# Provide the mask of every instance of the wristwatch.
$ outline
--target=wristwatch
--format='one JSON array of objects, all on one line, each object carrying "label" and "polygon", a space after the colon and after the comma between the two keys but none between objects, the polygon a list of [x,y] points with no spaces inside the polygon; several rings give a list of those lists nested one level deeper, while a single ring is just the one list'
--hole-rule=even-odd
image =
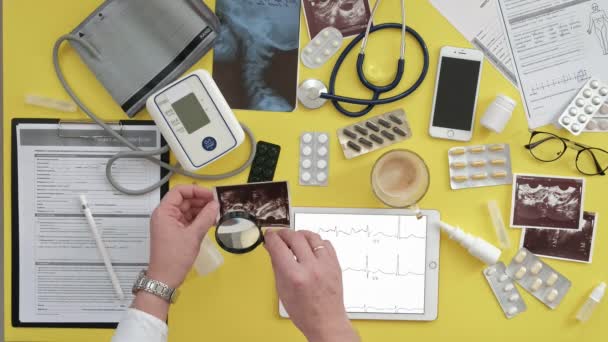
[{"label": "wristwatch", "polygon": [[172,288],[165,284],[159,281],[151,279],[147,277],[146,270],[142,270],[139,274],[133,286],[132,291],[134,295],[141,290],[150,293],[159,297],[165,300],[170,303],[175,303],[179,294],[179,290]]}]

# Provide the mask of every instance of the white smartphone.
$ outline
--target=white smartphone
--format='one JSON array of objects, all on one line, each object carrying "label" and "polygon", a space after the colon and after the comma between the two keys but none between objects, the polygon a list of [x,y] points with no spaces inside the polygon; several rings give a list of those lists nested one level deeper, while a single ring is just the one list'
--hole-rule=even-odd
[{"label": "white smartphone", "polygon": [[479,85],[480,81],[483,61],[483,53],[477,50],[445,46],[441,49],[436,82],[429,132],[432,137],[462,141],[468,141],[472,138]]}]

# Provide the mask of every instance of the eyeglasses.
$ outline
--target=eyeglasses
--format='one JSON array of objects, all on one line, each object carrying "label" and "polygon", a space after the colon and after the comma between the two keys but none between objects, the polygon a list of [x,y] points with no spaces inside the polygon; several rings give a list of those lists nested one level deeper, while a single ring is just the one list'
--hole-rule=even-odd
[{"label": "eyeglasses", "polygon": [[536,159],[543,162],[552,162],[561,158],[569,147],[578,151],[576,158],[576,167],[580,173],[591,176],[596,175],[605,175],[608,168],[608,151],[598,148],[587,146],[556,135],[551,133],[536,131],[532,131],[529,143],[524,147],[529,150],[532,156]]}]

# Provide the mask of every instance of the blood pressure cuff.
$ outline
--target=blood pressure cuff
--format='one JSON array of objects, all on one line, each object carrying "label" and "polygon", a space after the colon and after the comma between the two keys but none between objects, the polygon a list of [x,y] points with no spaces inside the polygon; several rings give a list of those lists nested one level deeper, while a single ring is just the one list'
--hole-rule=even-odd
[{"label": "blood pressure cuff", "polygon": [[143,108],[149,96],[176,79],[202,58],[211,49],[219,30],[219,20],[209,8],[200,0],[107,0],[71,33],[90,43],[99,53],[99,57],[93,56],[84,46],[72,40],[71,45],[130,118]]}]

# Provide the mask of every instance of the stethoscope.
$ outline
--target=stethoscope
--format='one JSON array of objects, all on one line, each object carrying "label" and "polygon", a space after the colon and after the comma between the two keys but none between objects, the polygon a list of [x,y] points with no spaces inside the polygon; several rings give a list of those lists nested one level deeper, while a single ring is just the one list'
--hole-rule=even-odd
[{"label": "stethoscope", "polygon": [[[305,80],[298,88],[298,98],[305,107],[311,109],[317,109],[324,105],[327,100],[331,100],[335,108],[344,115],[351,117],[359,117],[368,113],[377,105],[388,104],[402,99],[413,93],[422,83],[426,77],[429,67],[429,53],[424,39],[413,29],[405,25],[405,0],[401,1],[402,17],[402,23],[387,23],[376,25],[372,25],[380,0],[377,0],[367,25],[366,31],[361,33],[350,42],[338,58],[331,74],[328,89],[321,80],[313,79]],[[401,29],[401,51],[397,66],[397,71],[393,81],[385,85],[377,85],[368,80],[364,72],[365,52],[370,34],[385,29]],[[374,93],[370,100],[336,95],[335,90],[336,80],[341,67],[346,58],[361,40],[363,40],[356,64],[358,77],[362,84]],[[418,78],[410,88],[395,96],[380,99],[381,95],[395,89],[400,83],[403,77],[405,66],[405,38],[406,32],[412,35],[418,43],[423,53],[424,60],[422,70]],[[367,106],[359,111],[350,111],[343,107],[342,102],[346,103]]]}]

